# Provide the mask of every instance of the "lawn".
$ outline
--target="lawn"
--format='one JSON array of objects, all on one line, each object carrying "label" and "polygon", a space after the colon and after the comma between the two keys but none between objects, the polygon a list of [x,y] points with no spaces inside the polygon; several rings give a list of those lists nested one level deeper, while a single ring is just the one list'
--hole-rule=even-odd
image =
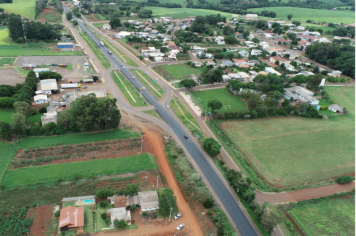
[{"label": "lawn", "polygon": [[17,58],[1,58],[0,61],[0,66],[4,66],[2,65],[7,64],[12,65],[16,59]]},{"label": "lawn", "polygon": [[[0,121],[2,121],[8,123],[12,123],[12,114],[16,113],[15,112],[14,109],[0,109]],[[27,118],[28,123],[32,124],[33,126],[36,122],[40,123],[41,121],[41,117],[43,113],[38,113],[34,115]]]},{"label": "lawn", "polygon": [[111,204],[107,204],[107,206],[105,207],[101,207],[99,203],[97,206],[96,213],[96,217],[97,231],[101,231],[103,227],[104,228],[108,228],[111,226],[106,224],[105,220],[102,219],[101,216],[102,213],[106,213],[107,211],[107,209],[113,208]]},{"label": "lawn", "polygon": [[119,72],[115,71],[111,71],[111,76],[119,88],[126,98],[127,100],[132,106],[137,107],[147,106],[149,102],[147,102],[142,95],[140,99],[140,94],[136,88]]},{"label": "lawn", "polygon": [[355,23],[355,12],[347,10],[337,11],[324,10],[304,8],[290,7],[267,7],[263,8],[251,8],[247,10],[254,12],[259,13],[264,10],[273,11],[277,13],[276,19],[282,19],[287,20],[287,14],[293,14],[292,20],[304,21],[311,20],[317,22],[338,23]]},{"label": "lawn", "polygon": [[182,78],[192,74],[199,76],[203,71],[204,69],[204,67],[197,68],[193,68],[192,66],[185,64],[174,64],[170,65],[161,65],[160,67],[163,69],[172,76],[176,78],[177,79],[182,79]]},{"label": "lawn", "polygon": [[208,101],[211,100],[218,100],[222,103],[223,107],[219,110],[215,111],[218,113],[242,111],[244,111],[247,109],[245,101],[238,96],[233,96],[227,88],[220,88],[222,89],[218,89],[199,91],[192,91],[191,93],[194,98],[201,103],[200,105],[202,108],[211,112],[211,109],[207,107]]},{"label": "lawn", "polygon": [[31,137],[23,139],[17,143],[15,147],[23,149],[41,147],[57,145],[63,145],[76,144],[90,142],[94,142],[106,140],[121,139],[140,137],[140,134],[129,129],[128,130],[120,129],[117,129],[105,132],[88,133],[70,134],[55,136],[51,136]]},{"label": "lawn", "polygon": [[16,152],[16,150],[15,146],[11,143],[6,143],[0,142],[0,148],[2,155],[1,153],[0,164],[0,183],[3,178],[5,174],[9,164],[10,164],[12,159]]},{"label": "lawn", "polygon": [[83,30],[79,29],[78,31],[80,36],[84,39],[96,56],[105,69],[109,69],[111,66],[111,64],[108,58],[100,51],[99,47],[96,47],[95,43],[93,42],[89,36],[85,33],[83,33]]},{"label": "lawn", "polygon": [[349,199],[342,198],[338,198],[333,200],[324,201],[320,201],[316,203],[308,203],[301,206],[299,205],[291,210],[291,214],[295,221],[299,221],[303,230],[309,232],[309,235],[321,235],[325,236],[344,235],[354,235],[355,231],[355,200],[354,196]]},{"label": "lawn", "polygon": [[[203,16],[215,14],[221,14],[221,15],[226,17],[231,18],[233,14],[232,13],[228,13],[212,10],[201,9],[185,8],[173,8],[153,7],[147,7],[145,8],[149,9],[153,11],[152,17],[155,17],[170,16],[173,18],[185,18],[191,16]],[[180,3],[184,6],[186,2],[182,0],[179,0],[182,2],[176,1],[173,3]],[[215,0],[209,0],[206,2],[212,2],[219,3],[219,1]],[[170,0],[166,0],[167,1],[172,1]],[[162,3],[165,1],[163,0]]]},{"label": "lawn", "polygon": [[324,87],[334,101],[338,104],[348,109],[350,113],[346,116],[339,116],[333,119],[321,120],[296,117],[269,119],[263,119],[240,121],[227,121],[220,124],[227,134],[239,149],[245,154],[252,165],[268,182],[279,187],[285,187],[300,186],[312,183],[328,180],[337,176],[354,172],[355,164],[355,89],[352,87]]},{"label": "lawn", "polygon": [[131,71],[135,74],[137,79],[138,79],[144,84],[147,89],[151,91],[157,98],[161,98],[165,93],[165,91],[161,85],[157,84],[157,81],[151,78],[141,70],[132,69]]},{"label": "lawn", "polygon": [[5,11],[9,13],[19,14],[23,17],[25,17],[34,20],[35,18],[35,4],[36,0],[13,0],[13,3],[7,3],[1,4],[1,8],[4,8]]},{"label": "lawn", "polygon": [[88,232],[93,233],[95,232],[94,221],[94,214],[92,208],[91,210],[91,206],[84,206],[84,224],[83,233],[87,233]]},{"label": "lawn", "polygon": [[67,180],[72,180],[78,177],[81,178],[88,178],[100,175],[107,175],[127,173],[132,172],[136,172],[144,170],[152,169],[153,167],[148,153],[144,153],[133,156],[116,158],[114,159],[106,159],[86,161],[66,163],[62,164],[54,164],[15,169],[8,171],[3,181],[4,187],[13,187],[22,186],[30,184],[34,184],[52,182],[56,182],[60,179]]}]

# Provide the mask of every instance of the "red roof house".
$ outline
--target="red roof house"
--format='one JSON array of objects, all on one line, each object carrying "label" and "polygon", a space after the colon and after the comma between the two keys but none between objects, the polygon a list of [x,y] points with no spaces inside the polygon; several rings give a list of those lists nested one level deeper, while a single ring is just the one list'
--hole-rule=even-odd
[{"label": "red roof house", "polygon": [[62,208],[60,214],[59,227],[61,231],[64,231],[72,229],[77,229],[78,233],[83,232],[84,222],[84,207],[78,207],[68,206],[64,208]]}]

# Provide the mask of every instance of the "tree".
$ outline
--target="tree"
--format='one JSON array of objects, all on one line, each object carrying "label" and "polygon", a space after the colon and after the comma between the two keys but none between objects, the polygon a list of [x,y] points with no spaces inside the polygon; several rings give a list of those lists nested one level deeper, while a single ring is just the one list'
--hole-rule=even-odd
[{"label": "tree", "polygon": [[54,214],[55,217],[59,217],[60,215],[60,210],[57,210]]},{"label": "tree", "polygon": [[281,103],[282,107],[286,107],[289,106],[290,102],[289,99],[286,98],[282,103],[282,105]]},{"label": "tree", "polygon": [[208,209],[212,207],[213,207],[214,203],[214,202],[211,198],[207,198],[203,203],[204,208]]},{"label": "tree", "polygon": [[125,194],[128,196],[133,196],[138,193],[138,186],[135,184],[127,184],[127,185],[125,189]]},{"label": "tree", "polygon": [[78,21],[77,20],[73,20],[72,24],[73,22],[73,25],[76,25],[74,26],[78,25]]},{"label": "tree", "polygon": [[256,109],[256,111],[258,115],[258,117],[262,118],[267,116],[268,108],[264,105],[260,105],[262,106],[257,106]]},{"label": "tree", "polygon": [[144,9],[140,9],[137,13],[138,17],[143,18],[151,18],[152,16],[152,10]]},{"label": "tree", "polygon": [[122,25],[120,19],[117,17],[115,17],[111,19],[109,23],[112,28],[112,29],[116,29],[117,27],[121,27]]},{"label": "tree", "polygon": [[11,141],[10,140],[12,139],[13,131],[10,125],[10,124],[3,122],[1,123],[0,124],[0,135],[3,139]]},{"label": "tree", "polygon": [[163,217],[167,217],[170,215],[171,209],[171,207],[173,211],[176,211],[177,207],[176,202],[176,198],[177,197],[173,196],[173,190],[167,187],[166,189],[165,187],[163,192],[162,190],[159,194],[159,212]]},{"label": "tree", "polygon": [[292,20],[292,24],[297,25],[295,26],[300,26],[301,24],[301,22],[299,21],[294,20],[293,22]]},{"label": "tree", "polygon": [[288,14],[287,16],[288,20],[291,20],[293,16],[293,14]]},{"label": "tree", "polygon": [[123,228],[127,226],[127,224],[125,220],[120,220],[118,226],[119,228]]},{"label": "tree", "polygon": [[336,180],[337,183],[342,184],[346,183],[354,181],[352,180],[354,179],[350,176],[339,176]]},{"label": "tree", "polygon": [[258,43],[261,41],[257,38],[255,36],[252,40],[253,42],[257,44]]},{"label": "tree", "polygon": [[247,103],[250,110],[255,110],[256,108],[257,107],[262,105],[263,103],[263,101],[261,99],[261,95],[256,93],[252,94],[251,94],[249,98]]},{"label": "tree", "polygon": [[193,79],[184,79],[180,81],[180,85],[183,87],[188,88],[188,89],[194,87],[198,85]]},{"label": "tree", "polygon": [[264,226],[269,233],[271,233],[274,228],[281,220],[279,216],[273,212],[271,212],[267,211],[266,209],[261,218],[261,221]]},{"label": "tree", "polygon": [[321,74],[315,74],[313,77],[312,75],[310,79],[309,77],[308,84],[308,86],[309,84],[312,88],[317,89],[320,84],[323,77]]},{"label": "tree", "polygon": [[105,212],[103,213],[101,213],[101,217],[104,221],[107,217],[107,213]]},{"label": "tree", "polygon": [[272,52],[271,56],[277,56],[277,52],[273,51],[275,52]]},{"label": "tree", "polygon": [[215,112],[215,110],[218,110],[222,108],[222,103],[220,101],[216,100],[210,100],[207,105],[210,109],[211,108],[213,115]]},{"label": "tree", "polygon": [[28,114],[30,106],[28,103],[21,101],[17,101],[19,102],[15,102],[13,105],[16,112],[25,116],[26,118],[28,115]]},{"label": "tree", "polygon": [[248,31],[244,31],[243,34],[242,34],[244,39],[248,39],[247,38],[250,34],[250,32]]},{"label": "tree", "polygon": [[278,59],[276,62],[275,60],[275,65],[279,65],[280,63],[280,61]]},{"label": "tree", "polygon": [[133,204],[130,206],[131,210],[131,211],[135,211],[135,210],[137,206],[134,204]]},{"label": "tree", "polygon": [[103,199],[107,197],[106,190],[105,189],[101,189],[96,192],[96,197],[99,199]]},{"label": "tree", "polygon": [[219,143],[213,138],[207,138],[204,140],[203,147],[203,148],[210,156],[215,157],[220,154],[220,149],[221,147]]},{"label": "tree", "polygon": [[18,113],[14,113],[16,114],[12,114],[12,120],[13,120],[12,124],[13,132],[16,134],[24,134],[26,132],[27,126],[27,121],[25,115]]},{"label": "tree", "polygon": [[71,21],[73,17],[72,16],[72,12],[67,12],[66,15],[68,21]]},{"label": "tree", "polygon": [[99,80],[98,76],[93,76],[93,81],[96,82]]}]

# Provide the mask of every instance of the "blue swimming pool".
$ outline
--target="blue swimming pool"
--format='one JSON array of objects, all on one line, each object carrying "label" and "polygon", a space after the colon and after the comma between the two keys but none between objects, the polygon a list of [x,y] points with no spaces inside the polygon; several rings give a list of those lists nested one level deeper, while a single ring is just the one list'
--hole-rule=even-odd
[{"label": "blue swimming pool", "polygon": [[86,199],[88,200],[83,200],[83,203],[86,204],[90,204],[94,203],[94,199]]}]

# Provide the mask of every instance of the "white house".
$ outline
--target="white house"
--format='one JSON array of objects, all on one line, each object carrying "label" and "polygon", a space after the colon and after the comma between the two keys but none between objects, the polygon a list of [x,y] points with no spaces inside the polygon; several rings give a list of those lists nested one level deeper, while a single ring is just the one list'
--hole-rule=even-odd
[{"label": "white house", "polygon": [[111,30],[112,28],[110,24],[104,24],[103,27],[104,30]]},{"label": "white house", "polygon": [[125,38],[127,36],[131,36],[132,34],[132,32],[122,31],[118,33],[116,33],[114,34],[115,38]]},{"label": "white house", "polygon": [[249,56],[249,52],[244,50],[242,50],[237,53],[240,54],[242,57],[247,58]]},{"label": "white house", "polygon": [[253,55],[257,56],[262,54],[262,51],[257,49],[252,49],[251,51],[251,55]]},{"label": "white house", "polygon": [[259,45],[262,47],[263,50],[268,50],[269,48],[269,44],[267,42],[262,41],[262,43],[261,41]]},{"label": "white house", "polygon": [[330,76],[338,78],[341,76],[342,72],[337,70],[332,70],[332,72],[331,73],[327,73],[328,76]]},{"label": "white house", "polygon": [[144,56],[155,53],[161,53],[160,49],[156,49],[155,47],[142,47],[141,50],[141,52]]},{"label": "white house", "polygon": [[265,32],[264,37],[268,39],[273,39],[273,36],[271,34],[267,33],[266,34]]},{"label": "white house", "polygon": [[256,14],[246,14],[246,18],[256,18],[259,16]]},{"label": "white house", "polygon": [[299,30],[305,30],[305,27],[303,26],[298,26],[294,29]]},{"label": "white house", "polygon": [[222,75],[222,78],[224,82],[231,79],[230,76],[226,75]]},{"label": "white house", "polygon": [[208,49],[197,46],[194,45],[191,49],[194,53],[205,51]]},{"label": "white house", "polygon": [[163,61],[163,57],[156,57],[154,58],[155,62],[162,62]]},{"label": "white house", "polygon": [[332,42],[325,37],[322,37],[318,39],[318,42],[323,43],[330,43]]},{"label": "white house", "polygon": [[311,105],[317,105],[319,104],[319,100],[313,97],[314,93],[307,89],[299,86],[295,86],[290,88],[285,88],[285,91],[283,95],[286,98],[290,100],[292,98],[294,99],[292,100],[297,100],[301,102],[307,103]]},{"label": "white house", "polygon": [[265,72],[278,75],[282,75],[280,73],[275,70],[271,67],[265,67]]},{"label": "white house", "polygon": [[47,95],[38,95],[34,96],[34,103],[36,104],[40,104],[47,103],[48,101]]},{"label": "white house", "polygon": [[219,36],[218,35],[215,39],[215,42],[219,45],[225,45],[224,38],[225,37]]},{"label": "white house", "polygon": [[328,110],[330,110],[337,113],[342,113],[343,109],[343,107],[342,107],[337,104],[331,104],[328,108]]}]

